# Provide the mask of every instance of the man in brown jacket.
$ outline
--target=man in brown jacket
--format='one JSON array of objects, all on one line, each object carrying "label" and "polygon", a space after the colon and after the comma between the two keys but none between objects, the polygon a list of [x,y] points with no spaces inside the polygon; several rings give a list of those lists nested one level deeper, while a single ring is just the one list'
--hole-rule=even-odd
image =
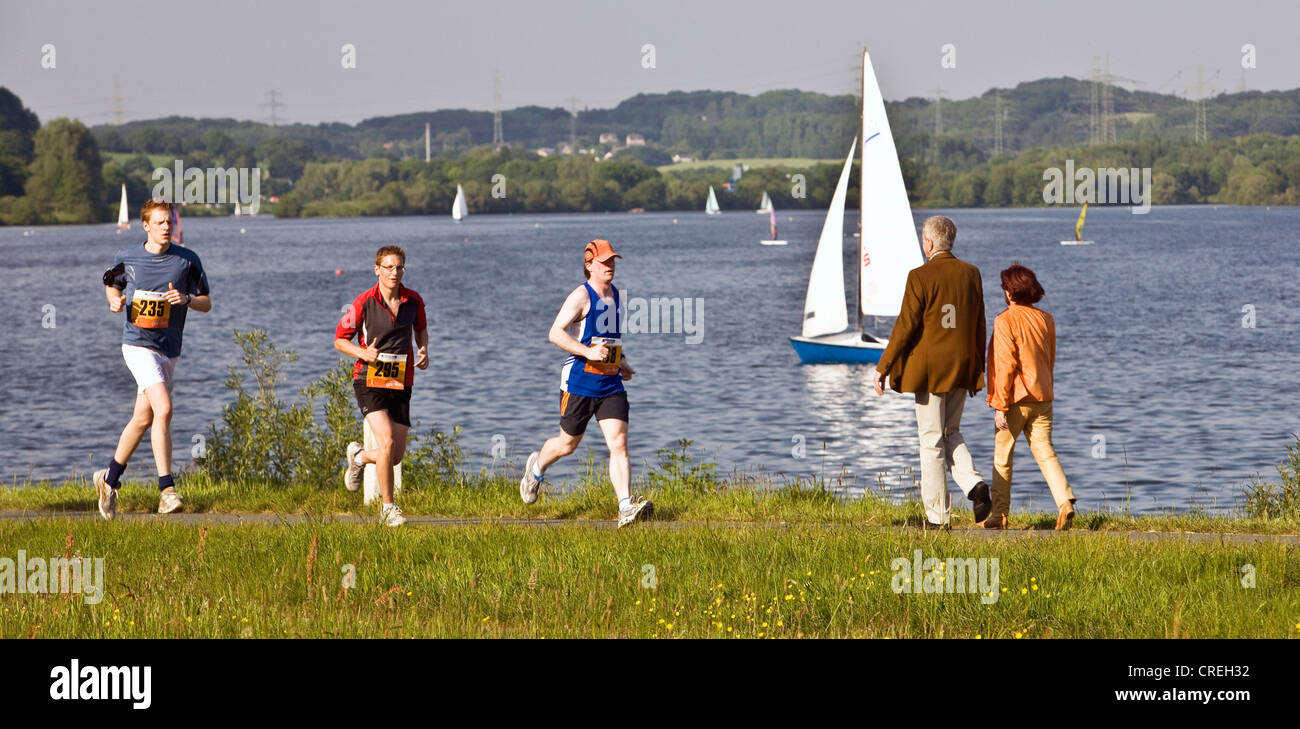
[{"label": "man in brown jacket", "polygon": [[884,395],[884,377],[888,376],[892,390],[915,394],[920,449],[922,502],[926,512],[925,529],[945,528],[949,524],[951,508],[945,472],[950,469],[954,480],[973,504],[974,518],[978,524],[988,517],[992,505],[988,485],[976,470],[959,428],[966,395],[972,396],[983,388],[986,327],[981,277],[977,267],[956,258],[951,252],[957,226],[948,217],[936,216],[926,219],[922,231],[922,249],[929,261],[909,273],[900,312],[874,377],[876,395]]}]

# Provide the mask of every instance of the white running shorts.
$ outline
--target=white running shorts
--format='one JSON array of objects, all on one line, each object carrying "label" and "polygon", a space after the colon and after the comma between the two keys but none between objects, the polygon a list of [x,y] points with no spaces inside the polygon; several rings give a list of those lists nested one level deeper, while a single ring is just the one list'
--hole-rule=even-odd
[{"label": "white running shorts", "polygon": [[169,358],[154,349],[132,345],[122,344],[123,357],[129,370],[135,378],[138,387],[137,394],[143,394],[146,388],[157,383],[165,383],[169,394],[174,388],[174,370],[179,357]]}]

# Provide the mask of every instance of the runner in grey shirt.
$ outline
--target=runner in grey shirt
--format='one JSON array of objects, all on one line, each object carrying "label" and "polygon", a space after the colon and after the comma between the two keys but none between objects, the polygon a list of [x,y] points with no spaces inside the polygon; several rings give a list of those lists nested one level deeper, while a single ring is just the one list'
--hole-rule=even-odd
[{"label": "runner in grey shirt", "polygon": [[112,266],[104,275],[105,293],[111,312],[125,312],[122,350],[124,359],[138,386],[133,416],[122,432],[109,468],[96,471],[93,477],[101,515],[108,520],[114,517],[121,475],[146,430],[150,430],[160,492],[159,514],[180,510],[182,504],[171,474],[171,394],[175,365],[180,355],[187,308],[205,312],[211,309],[207,279],[197,254],[171,242],[174,205],[154,198],[142,206],[142,222],[149,239],[145,243],[119,250]]}]

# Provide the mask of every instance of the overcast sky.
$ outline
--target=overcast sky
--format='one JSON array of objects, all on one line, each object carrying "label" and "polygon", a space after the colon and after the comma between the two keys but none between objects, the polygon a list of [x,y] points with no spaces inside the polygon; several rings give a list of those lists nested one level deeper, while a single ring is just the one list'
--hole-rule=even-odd
[{"label": "overcast sky", "polygon": [[[1293,0],[1178,1],[1098,0],[1069,4],[1049,1],[797,0],[595,2],[591,0],[464,0],[453,2],[231,0],[222,2],[43,2],[0,0],[0,80],[44,120],[70,115],[93,125],[112,121],[116,79],[126,121],[172,115],[270,120],[269,91],[279,92],[278,118],[294,122],[355,121],[374,116],[443,108],[492,109],[494,70],[499,70],[503,109],[526,105],[596,107],[609,107],[639,92],[709,89],[756,93],[785,87],[839,94],[851,92],[862,46],[869,48],[886,99],[933,95],[940,86],[946,98],[964,98],[1042,77],[1086,77],[1095,58],[1109,56],[1111,72],[1131,88],[1190,95],[1200,66],[1211,92],[1300,88],[1300,4]],[[342,68],[343,44],[356,46],[356,69]],[[1256,69],[1242,69],[1242,45],[1254,45]],[[55,69],[42,69],[43,45],[53,44]],[[944,44],[954,45],[956,68],[942,68]],[[645,44],[654,44],[654,68],[643,68]]]}]

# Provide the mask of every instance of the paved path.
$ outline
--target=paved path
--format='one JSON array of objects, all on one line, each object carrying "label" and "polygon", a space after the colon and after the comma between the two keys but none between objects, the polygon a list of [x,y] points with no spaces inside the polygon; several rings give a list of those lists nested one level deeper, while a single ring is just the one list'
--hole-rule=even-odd
[{"label": "paved path", "polygon": [[[991,539],[1040,539],[1069,538],[1077,534],[1102,535],[1138,541],[1179,541],[1231,544],[1267,543],[1300,544],[1300,535],[1133,531],[1114,530],[1092,531],[1077,529],[1062,534],[1048,529],[987,530],[974,527],[954,528],[949,534],[967,537]],[[185,513],[166,515],[133,513],[119,515],[116,521],[136,523],[166,523],[196,526],[212,525],[336,523],[377,526],[377,517],[348,514],[320,515],[284,514]],[[408,528],[489,525],[536,527],[578,527],[613,530],[617,523],[612,520],[489,518],[468,517],[462,518],[415,516],[407,515]],[[786,529],[809,525],[805,523],[720,521],[716,522],[684,521],[661,521],[636,524],[635,528],[676,529],[692,527],[728,528],[769,528]],[[102,520],[96,512],[0,511],[0,520]],[[870,526],[847,524],[820,524],[822,528],[873,531],[897,530],[920,533],[914,528],[902,526]]]}]

